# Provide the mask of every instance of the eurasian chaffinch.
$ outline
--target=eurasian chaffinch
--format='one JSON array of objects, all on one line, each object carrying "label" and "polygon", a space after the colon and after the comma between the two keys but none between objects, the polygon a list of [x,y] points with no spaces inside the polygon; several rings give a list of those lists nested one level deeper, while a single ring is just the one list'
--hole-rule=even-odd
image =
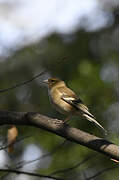
[{"label": "eurasian chaffinch", "polygon": [[87,119],[88,120],[95,123],[98,127],[99,127],[106,133],[108,132],[96,121],[94,116],[90,113],[88,107],[85,105],[83,103],[81,99],[77,97],[75,93],[70,89],[66,86],[65,82],[57,78],[50,78],[42,82],[48,84],[48,92],[50,100],[51,103],[56,110],[63,114],[69,115],[68,116],[64,121],[64,122],[68,121],[71,115],[81,115]]},{"label": "eurasian chaffinch", "polygon": [[17,130],[16,126],[12,125],[10,128],[9,130],[8,128],[7,137],[8,151],[8,153],[13,153],[14,151],[14,144],[18,135],[18,128]]}]

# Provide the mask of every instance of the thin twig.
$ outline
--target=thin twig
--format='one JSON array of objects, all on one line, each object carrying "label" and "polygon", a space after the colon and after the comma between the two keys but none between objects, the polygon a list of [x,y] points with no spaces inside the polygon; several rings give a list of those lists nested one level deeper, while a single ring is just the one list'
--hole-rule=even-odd
[{"label": "thin twig", "polygon": [[21,162],[17,163],[21,165],[19,166],[17,166],[16,169],[22,168],[26,165],[28,165],[42,159],[53,154],[57,152],[57,150],[59,150],[61,146],[63,146],[67,140],[64,140],[64,141],[50,152],[42,155],[42,156],[32,160],[28,161],[23,161],[23,165]]},{"label": "thin twig", "polygon": [[90,180],[95,178],[101,175],[106,172],[119,167],[119,164],[111,167],[109,167],[104,169],[98,172],[92,176],[86,179],[86,180]]},{"label": "thin twig", "polygon": [[[44,71],[43,71],[36,75],[34,77],[29,80],[16,84],[10,87],[4,89],[0,89],[0,93],[3,93],[16,88],[22,86],[31,82],[35,79],[36,79],[40,76],[47,72],[45,69]],[[62,62],[67,60],[67,56],[65,56],[63,57],[55,63],[60,64],[62,63]]]},{"label": "thin twig", "polygon": [[32,78],[29,80],[16,84],[10,87],[4,89],[0,89],[0,93],[3,93],[16,88],[22,86],[31,82],[35,79],[36,79],[40,76],[44,74],[46,71],[45,69],[44,71],[43,71],[36,75]]},{"label": "thin twig", "polygon": [[68,173],[66,172],[71,171],[77,168],[82,165],[89,160],[97,156],[99,154],[97,154],[89,156],[80,162],[71,167],[59,170],[57,170],[51,173],[50,175],[53,175],[63,173]]},{"label": "thin twig", "polygon": [[18,174],[24,174],[30,176],[39,177],[52,179],[59,180],[66,180],[66,179],[52,176],[46,175],[35,173],[28,172],[24,171],[20,171],[13,169],[0,169],[1,172],[6,172]]}]

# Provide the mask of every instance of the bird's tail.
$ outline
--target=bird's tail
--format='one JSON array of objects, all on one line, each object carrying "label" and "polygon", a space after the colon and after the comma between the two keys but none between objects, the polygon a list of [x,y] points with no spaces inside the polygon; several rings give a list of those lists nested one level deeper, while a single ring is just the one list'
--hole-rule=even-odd
[{"label": "bird's tail", "polygon": [[82,116],[83,116],[88,120],[91,122],[95,123],[95,125],[96,125],[100,128],[105,132],[105,135],[107,135],[107,130],[105,130],[103,126],[95,120],[95,118],[89,111],[88,107],[83,104],[84,103],[79,103],[78,106],[82,114]]},{"label": "bird's tail", "polygon": [[107,130],[105,130],[103,126],[95,120],[93,116],[92,117],[89,115],[84,113],[83,116],[88,120],[91,122],[95,123],[95,125],[102,129],[105,133],[106,136],[107,134]]},{"label": "bird's tail", "polygon": [[107,135],[107,131],[103,128],[103,126],[98,123],[95,119],[95,118],[89,111],[88,107],[84,105],[82,101],[80,99],[74,100],[72,100],[72,98],[67,97],[69,98],[63,96],[62,99],[66,102],[71,105],[78,110],[79,110],[79,111],[82,115],[83,116],[88,120],[91,122],[95,123],[95,125],[96,125],[105,132],[105,135]]}]

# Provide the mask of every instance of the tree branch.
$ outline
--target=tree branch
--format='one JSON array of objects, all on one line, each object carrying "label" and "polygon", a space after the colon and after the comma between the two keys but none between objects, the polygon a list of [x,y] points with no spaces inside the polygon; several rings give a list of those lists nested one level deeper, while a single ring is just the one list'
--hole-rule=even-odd
[{"label": "tree branch", "polygon": [[74,128],[68,125],[63,123],[62,120],[54,119],[48,117],[34,112],[16,112],[4,111],[0,111],[0,125],[8,124],[21,125],[33,126],[39,128],[40,128],[58,135],[68,140],[79,144],[85,146],[89,148],[105,155],[112,159],[119,161],[119,146],[116,145],[106,140],[95,136],[80,130],[81,129]]}]

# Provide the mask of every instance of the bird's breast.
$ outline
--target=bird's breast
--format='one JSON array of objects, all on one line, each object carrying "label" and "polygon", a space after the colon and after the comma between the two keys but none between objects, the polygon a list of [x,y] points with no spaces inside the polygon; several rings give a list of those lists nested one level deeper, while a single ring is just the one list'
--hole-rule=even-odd
[{"label": "bird's breast", "polygon": [[54,108],[58,111],[63,114],[67,114],[71,113],[71,115],[74,111],[74,108],[69,104],[62,99],[63,94],[59,92],[55,91],[51,92],[53,91],[49,92],[50,93],[49,98],[50,96],[50,101]]}]

